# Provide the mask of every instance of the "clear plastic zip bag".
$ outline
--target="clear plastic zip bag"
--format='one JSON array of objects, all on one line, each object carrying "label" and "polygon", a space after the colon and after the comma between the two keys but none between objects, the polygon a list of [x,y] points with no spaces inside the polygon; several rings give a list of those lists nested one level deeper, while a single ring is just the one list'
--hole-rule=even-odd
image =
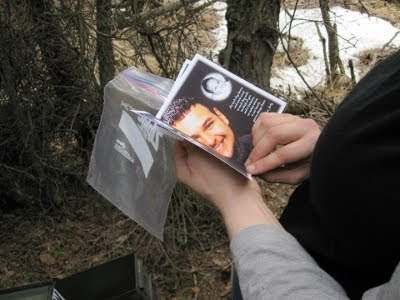
[{"label": "clear plastic zip bag", "polygon": [[175,167],[173,155],[174,140],[157,129],[155,124],[132,112],[132,110],[146,111],[155,115],[166,99],[173,84],[172,80],[156,76],[133,67],[124,71],[106,85],[104,92],[104,106],[92,153],[87,179],[88,183],[98,192],[128,216],[157,238],[163,241],[163,231],[169,203],[176,180]]}]

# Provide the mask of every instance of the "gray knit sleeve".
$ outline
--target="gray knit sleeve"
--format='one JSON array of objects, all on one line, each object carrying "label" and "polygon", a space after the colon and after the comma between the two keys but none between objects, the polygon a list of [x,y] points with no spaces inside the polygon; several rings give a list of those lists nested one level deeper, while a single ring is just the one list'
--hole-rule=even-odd
[{"label": "gray knit sleeve", "polygon": [[[231,242],[230,246],[244,299],[347,299],[346,293],[338,283],[318,266],[297,241],[293,236],[283,230],[271,225],[256,225],[247,228],[238,233]],[[375,299],[387,290],[387,286],[383,285],[376,290],[372,290],[364,295],[363,299]],[[400,281],[393,282],[392,287],[398,286]]]}]

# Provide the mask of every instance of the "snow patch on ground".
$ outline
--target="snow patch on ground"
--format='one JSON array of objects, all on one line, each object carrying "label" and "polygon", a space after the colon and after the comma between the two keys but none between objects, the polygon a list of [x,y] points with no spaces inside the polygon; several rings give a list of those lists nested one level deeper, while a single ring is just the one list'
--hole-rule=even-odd
[{"label": "snow patch on ground", "polygon": [[[364,50],[374,48],[380,48],[388,42],[400,29],[395,27],[388,22],[382,19],[339,7],[332,7],[330,14],[332,22],[336,23],[339,37],[339,42],[340,56],[348,74],[350,77],[349,71],[347,67],[349,59],[352,59],[356,66],[357,54]],[[300,9],[295,12],[295,17],[292,23],[291,32],[291,36],[300,37],[304,42],[303,47],[308,49],[310,56],[307,64],[298,68],[310,86],[312,87],[325,82],[325,68],[323,56],[322,44],[317,33],[316,25],[317,23],[323,36],[327,37],[326,31],[323,26],[321,13],[319,8],[312,9]],[[306,89],[306,85],[293,67],[289,66],[274,70],[275,75],[271,80],[271,87],[286,90],[290,87],[300,90]],[[226,4],[222,2],[215,2],[213,7],[221,17],[220,27],[213,31],[216,41],[213,51],[215,58],[221,50],[225,48],[227,39],[227,24],[225,18],[226,8]],[[289,29],[290,17],[284,10],[280,14],[280,30],[287,33]],[[396,47],[400,47],[400,34],[390,44]],[[360,72],[355,66],[356,78],[358,79]],[[293,10],[289,10],[289,14],[293,15]],[[279,46],[278,51],[283,49]]]},{"label": "snow patch on ground", "polygon": [[[349,77],[350,75],[347,65],[349,60],[357,61],[357,54],[364,50],[374,48],[380,48],[388,42],[399,30],[388,22],[379,18],[370,16],[339,7],[333,7],[330,12],[331,20],[337,24],[340,55]],[[295,18],[292,23],[291,36],[301,37],[304,41],[304,46],[310,53],[310,58],[307,65],[300,66],[299,69],[311,87],[325,82],[325,66],[323,56],[322,44],[317,33],[316,25],[317,23],[323,36],[327,39],[326,29],[323,26],[321,13],[319,8],[313,9],[305,9],[297,10],[295,14]],[[306,89],[306,85],[293,67],[285,67],[275,71],[275,77],[271,79],[271,87],[282,89],[287,89],[289,85],[301,89]],[[289,29],[290,17],[285,12],[281,12],[280,17],[280,30],[287,33]],[[393,40],[392,45],[400,48],[400,34]],[[359,77],[360,70],[355,68],[356,77]],[[277,50],[283,50],[280,45]],[[293,10],[288,12],[293,15]]]}]

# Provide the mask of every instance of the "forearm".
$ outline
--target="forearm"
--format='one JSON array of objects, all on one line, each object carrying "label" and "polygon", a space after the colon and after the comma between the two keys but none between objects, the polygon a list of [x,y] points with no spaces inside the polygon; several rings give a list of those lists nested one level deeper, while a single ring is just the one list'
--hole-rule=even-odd
[{"label": "forearm", "polygon": [[222,215],[227,231],[229,238],[231,239],[242,230],[253,225],[264,224],[268,224],[283,229],[280,223],[269,209],[264,203],[262,195],[258,192],[254,190],[243,191],[242,195],[236,195],[235,201],[224,201],[221,203],[228,203],[219,207],[218,208]]},{"label": "forearm", "polygon": [[330,276],[317,266],[313,260],[298,243],[295,239],[282,229],[275,226],[265,224],[248,227],[244,229],[234,236],[231,242],[231,250],[239,278],[240,284],[244,299],[285,299],[289,298],[294,299],[347,299],[344,290]]},{"label": "forearm", "polygon": [[231,249],[238,274],[241,288],[245,299],[251,299],[274,298],[278,299],[290,297],[297,298],[334,299],[346,298],[345,292],[329,275],[319,268],[313,260],[290,234],[286,232],[264,202],[261,193],[255,190],[245,189],[241,194],[237,195],[235,201],[222,201],[218,208],[222,215],[231,241]]}]

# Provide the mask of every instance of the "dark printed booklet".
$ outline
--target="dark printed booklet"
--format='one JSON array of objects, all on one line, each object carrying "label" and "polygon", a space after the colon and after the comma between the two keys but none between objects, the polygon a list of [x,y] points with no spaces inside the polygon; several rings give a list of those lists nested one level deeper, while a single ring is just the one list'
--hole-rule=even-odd
[{"label": "dark printed booklet", "polygon": [[190,61],[186,61],[166,101],[158,113],[156,117],[144,112],[140,112],[141,115],[156,123],[161,127],[163,132],[180,140],[185,139],[200,147],[224,162],[248,178],[252,176],[247,173],[244,164],[252,149],[252,139],[251,134],[252,126],[261,112],[283,112],[286,103],[235,75],[198,54]]}]

